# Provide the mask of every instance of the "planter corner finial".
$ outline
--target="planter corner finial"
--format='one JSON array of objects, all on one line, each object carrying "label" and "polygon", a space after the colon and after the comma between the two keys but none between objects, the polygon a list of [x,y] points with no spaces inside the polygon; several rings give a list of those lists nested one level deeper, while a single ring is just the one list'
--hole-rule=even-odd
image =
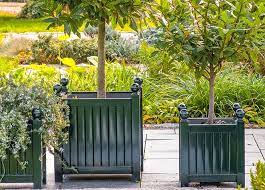
[{"label": "planter corner finial", "polygon": [[135,83],[131,86],[131,90],[133,93],[137,93],[140,89],[140,88],[139,84]]},{"label": "planter corner finial", "polygon": [[186,105],[183,103],[182,103],[178,105],[178,108],[179,112],[184,109],[187,109]]},{"label": "planter corner finial", "polygon": [[41,109],[38,108],[34,108],[32,111],[32,115],[33,119],[41,119],[42,115],[42,113]]},{"label": "planter corner finial", "polygon": [[188,113],[187,109],[181,109],[180,112],[180,117],[183,121],[184,120],[188,119]]},{"label": "planter corner finial", "polygon": [[69,83],[69,79],[65,78],[62,78],[60,81],[60,83],[62,88],[61,92],[65,94],[69,93],[68,92],[68,90],[67,86]]},{"label": "planter corner finial", "polygon": [[235,103],[234,102],[233,107],[234,112],[235,112],[242,107],[240,105],[239,103]]},{"label": "planter corner finial", "polygon": [[136,83],[141,87],[143,83],[143,79],[139,77],[137,77],[134,79],[134,83]]},{"label": "planter corner finial", "polygon": [[55,84],[57,85],[54,85],[53,89],[56,94],[56,95],[60,95],[60,94],[62,91],[62,86],[59,84]]},{"label": "planter corner finial", "polygon": [[245,114],[245,113],[243,109],[240,109],[236,110],[236,117],[241,120],[244,118]]}]

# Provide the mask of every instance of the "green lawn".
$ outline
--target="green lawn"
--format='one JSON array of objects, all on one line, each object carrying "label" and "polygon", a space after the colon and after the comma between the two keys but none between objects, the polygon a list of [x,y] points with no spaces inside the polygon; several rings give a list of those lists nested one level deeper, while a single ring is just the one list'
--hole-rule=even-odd
[{"label": "green lawn", "polygon": [[49,31],[54,32],[59,31],[63,31],[62,27],[53,29],[47,30],[47,28],[49,24],[44,22],[43,19],[21,19],[16,17],[16,16],[0,12],[0,33],[4,33],[13,32],[17,33],[30,32],[42,32]]}]

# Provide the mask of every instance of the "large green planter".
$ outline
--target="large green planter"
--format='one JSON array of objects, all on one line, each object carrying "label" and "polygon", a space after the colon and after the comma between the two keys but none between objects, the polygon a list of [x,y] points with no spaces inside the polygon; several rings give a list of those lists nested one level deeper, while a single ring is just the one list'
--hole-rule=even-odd
[{"label": "large green planter", "polygon": [[30,131],[34,130],[31,135],[31,143],[26,151],[27,152],[22,153],[23,160],[28,162],[26,169],[22,170],[18,163],[13,156],[9,154],[7,159],[0,165],[0,173],[1,177],[3,176],[1,183],[34,183],[34,189],[39,189],[42,187],[42,183],[46,183],[46,172],[45,168],[42,169],[46,161],[45,157],[42,157],[42,151],[45,149],[42,149],[42,138],[40,133],[36,132],[41,126],[41,122],[40,113],[36,108],[33,112],[33,120],[30,121],[28,127]]},{"label": "large green planter", "polygon": [[197,119],[192,119],[188,118],[188,113],[184,105],[179,106],[180,114],[180,158],[179,162],[180,168],[180,178],[181,186],[187,186],[189,182],[235,182],[243,187],[245,186],[244,153],[244,124],[243,119],[244,115],[244,111],[238,108],[240,107],[236,103],[234,107],[235,113],[235,118],[225,119],[215,119],[221,124],[206,124],[207,119],[203,118]]},{"label": "large green planter", "polygon": [[[100,99],[96,98],[97,93],[81,92],[77,92],[67,93],[66,100],[70,108],[70,116],[69,143],[63,146],[64,152],[55,157],[55,178],[56,182],[61,182],[64,174],[132,174],[132,181],[139,181],[140,179],[142,156],[142,127],[141,106],[141,89],[140,85],[135,83],[132,87],[130,92],[119,92],[107,93],[107,99]],[[66,86],[69,81],[62,79],[61,86],[57,85],[55,88],[58,94],[67,92]],[[61,157],[65,164],[60,161]]]}]

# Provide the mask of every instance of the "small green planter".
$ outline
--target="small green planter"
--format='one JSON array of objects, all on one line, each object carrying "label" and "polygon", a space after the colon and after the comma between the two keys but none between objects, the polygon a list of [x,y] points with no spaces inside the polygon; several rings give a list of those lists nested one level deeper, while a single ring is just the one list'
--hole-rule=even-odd
[{"label": "small green planter", "polygon": [[244,164],[245,160],[244,155],[244,125],[243,118],[245,114],[238,104],[234,104],[235,118],[227,119],[216,119],[216,121],[223,121],[219,124],[206,124],[207,119],[203,118],[199,119],[189,119],[185,105],[179,105],[180,115],[180,158],[179,162],[180,168],[180,178],[181,186],[188,186],[188,182],[235,182],[243,188],[245,184],[245,173]]},{"label": "small green planter", "polygon": [[[62,182],[64,174],[132,174],[132,181],[140,181],[141,168],[143,160],[142,141],[141,90],[142,81],[135,80],[140,84],[134,84],[131,89],[131,92],[117,92],[107,93],[107,99],[98,99],[96,92],[76,92],[68,93],[67,87],[68,81],[62,78],[61,85],[56,85],[55,89],[58,94],[67,94],[67,101],[70,108],[70,116],[69,143],[63,146],[64,152],[55,157],[55,182]],[[63,167],[60,157],[68,167]],[[66,168],[75,168],[69,169]]]},{"label": "small green planter", "polygon": [[[1,183],[34,183],[34,189],[39,189],[42,187],[42,183],[46,183],[46,171],[45,166],[46,158],[42,156],[42,151],[45,151],[45,149],[42,149],[42,138],[40,133],[33,131],[31,137],[31,143],[26,151],[21,155],[23,159],[22,161],[27,161],[28,163],[26,169],[22,170],[18,163],[15,159],[11,154],[8,155],[8,159],[3,162],[3,164],[0,164],[0,175],[3,176]],[[30,121],[28,126],[29,130],[38,130],[41,126],[41,118],[39,110],[35,109],[32,113],[34,119]]]}]

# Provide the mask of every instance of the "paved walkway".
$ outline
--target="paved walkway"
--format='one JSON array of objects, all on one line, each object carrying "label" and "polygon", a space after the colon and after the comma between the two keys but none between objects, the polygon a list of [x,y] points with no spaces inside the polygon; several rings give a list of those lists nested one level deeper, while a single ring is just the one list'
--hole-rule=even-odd
[{"label": "paved walkway", "polygon": [[[134,183],[130,181],[130,177],[125,175],[123,176],[114,176],[112,177],[102,176],[95,178],[84,176],[79,176],[74,178],[70,176],[65,179],[63,184],[54,184],[53,163],[53,158],[49,153],[47,157],[47,183],[46,188],[51,189],[108,189],[135,190],[139,189],[146,190],[165,190],[186,189],[188,190],[205,189],[211,190],[216,189],[235,189],[235,183],[226,183],[218,186],[214,185],[208,185],[200,186],[199,184],[195,184],[191,187],[185,188],[180,188],[179,183],[179,146],[178,142],[179,134],[178,130],[169,129],[165,130],[144,130],[145,148],[145,154],[144,171],[142,174],[142,181],[138,183]],[[250,169],[254,169],[254,164],[259,160],[265,160],[265,130],[261,129],[246,129],[245,141],[246,177],[246,187],[250,187],[250,179],[249,177]]]}]

